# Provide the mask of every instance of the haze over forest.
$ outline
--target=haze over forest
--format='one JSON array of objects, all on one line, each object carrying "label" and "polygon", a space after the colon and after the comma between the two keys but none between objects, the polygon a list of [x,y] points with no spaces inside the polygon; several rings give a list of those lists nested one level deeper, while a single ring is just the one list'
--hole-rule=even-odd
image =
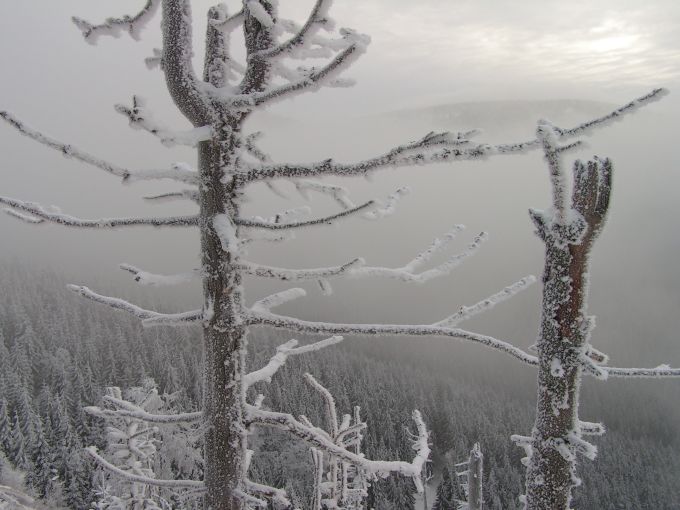
[{"label": "haze over forest", "polygon": [[[347,74],[360,80],[356,89],[334,89],[276,105],[249,120],[248,129],[265,131],[260,145],[277,161],[358,160],[432,131],[482,129],[479,141],[508,142],[532,139],[540,117],[565,128],[605,113],[656,86],[669,86],[672,95],[588,138],[589,146],[571,153],[571,158],[611,157],[615,168],[613,198],[607,225],[594,250],[591,268],[590,312],[598,317],[592,345],[610,355],[613,366],[680,366],[680,272],[676,269],[680,250],[677,131],[680,108],[680,43],[676,41],[680,16],[676,2],[656,1],[632,14],[607,1],[596,7],[575,1],[572,16],[589,20],[578,34],[589,34],[591,47],[572,45],[550,66],[548,60],[565,48],[558,39],[577,35],[561,26],[553,41],[541,36],[534,53],[530,43],[540,30],[516,12],[492,41],[470,42],[457,54],[445,42],[451,14],[435,23],[436,14],[449,9],[448,3],[426,0],[420,13],[404,2],[390,10],[385,0],[364,5],[336,0],[338,22],[372,34],[376,49]],[[350,219],[328,228],[306,228],[292,242],[252,245],[248,258],[264,264],[295,268],[339,265],[361,255],[372,265],[399,267],[457,223],[467,227],[450,249],[460,251],[482,230],[491,235],[478,254],[448,276],[418,286],[378,279],[333,282],[334,294],[324,297],[316,284],[305,285],[308,297],[282,307],[280,312],[311,320],[371,323],[431,323],[481,299],[529,274],[541,276],[544,252],[526,210],[549,206],[548,175],[538,152],[469,162],[380,171],[370,179],[356,178],[330,181],[348,187],[355,202],[383,198],[404,185],[410,189],[393,214],[377,221]],[[31,125],[107,159],[138,169],[164,167],[175,161],[195,162],[195,150],[184,148],[167,149],[145,132],[129,130],[125,119],[112,111],[113,103],[129,103],[133,93],[145,96],[160,122],[185,128],[163,89],[161,74],[144,68],[142,61],[158,43],[158,28],[149,27],[138,44],[126,38],[104,40],[95,48],[84,44],[68,19],[71,14],[97,19],[115,12],[77,0],[63,2],[56,13],[33,0],[0,7],[3,81],[0,85],[1,109],[11,110]],[[31,226],[0,214],[0,273],[26,272],[26,279],[53,272],[60,285],[66,281],[172,312],[200,307],[199,282],[172,288],[141,287],[117,267],[124,262],[158,273],[179,273],[198,266],[198,234],[187,229],[82,231],[51,225]],[[180,202],[148,203],[141,196],[182,189],[169,181],[120,185],[117,179],[62,157],[0,125],[0,195],[59,206],[64,213],[87,218],[126,216],[167,216],[193,213],[194,205]],[[465,374],[465,385],[477,385],[501,401],[514,398],[534,402],[535,371],[484,347],[420,338],[402,350],[381,339],[380,349],[355,341],[339,347],[385,364],[400,363],[417,373]],[[671,437],[680,437],[680,390],[679,381],[587,381],[583,397],[583,415],[592,422],[607,414],[615,431],[631,418],[637,410],[625,408],[628,389],[636,402],[648,401],[656,424]],[[467,329],[508,340],[526,350],[535,341],[540,319],[540,283],[466,325]],[[336,211],[335,205],[325,196],[301,197],[291,185],[280,185],[291,200],[284,200],[258,184],[253,187],[243,213],[265,217],[297,205],[310,205],[316,217]],[[477,26],[470,20],[488,14],[489,7],[460,1],[462,34],[491,34],[495,15]],[[245,282],[248,303],[287,286],[253,278]],[[431,22],[434,51],[413,42],[418,34],[426,34]],[[504,41],[517,50],[517,75],[512,77],[512,55],[501,49]],[[125,0],[112,5],[116,12],[133,11],[137,2]],[[668,501],[680,501],[680,485],[669,481]],[[304,12],[310,2],[295,2],[294,15]],[[72,309],[79,298],[73,294],[64,308]],[[645,432],[661,443],[660,432]],[[410,35],[399,47],[402,30]],[[599,406],[611,397],[614,407]],[[658,21],[658,36],[649,28]],[[451,37],[462,45],[461,33]],[[390,11],[382,20],[380,8]]]}]

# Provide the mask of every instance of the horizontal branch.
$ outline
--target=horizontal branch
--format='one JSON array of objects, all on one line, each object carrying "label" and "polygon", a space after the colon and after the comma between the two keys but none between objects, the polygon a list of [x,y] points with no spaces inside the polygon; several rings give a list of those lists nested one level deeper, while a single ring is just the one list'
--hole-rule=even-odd
[{"label": "horizontal branch", "polygon": [[190,272],[171,275],[165,275],[150,273],[128,264],[120,264],[119,268],[134,275],[134,280],[143,285],[156,286],[167,286],[185,283],[192,281],[200,277],[201,271],[197,269]]},{"label": "horizontal branch", "polygon": [[203,489],[205,484],[201,481],[189,480],[172,480],[156,479],[140,475],[137,475],[121,469],[110,463],[98,454],[95,446],[91,446],[84,449],[97,463],[108,471],[120,477],[132,482],[153,486],[180,489]]},{"label": "horizontal branch", "polygon": [[[302,333],[319,334],[337,334],[367,336],[440,336],[460,339],[478,343],[503,352],[529,365],[538,366],[538,359],[507,342],[488,336],[479,334],[456,328],[449,328],[430,325],[365,324],[349,324],[308,321],[290,317],[274,314],[261,306],[253,306],[245,317],[246,322],[252,325],[263,325]],[[297,290],[294,297],[299,297],[305,293],[300,289],[290,289]],[[293,292],[287,300],[293,299]]]},{"label": "horizontal branch", "polygon": [[[413,142],[399,146],[379,156],[351,164],[336,163],[329,159],[309,164],[268,164],[253,168],[243,177],[247,181],[254,181],[281,178],[302,178],[327,175],[346,176],[363,175],[376,170],[389,167],[401,167],[437,163],[482,159],[494,155],[520,153],[540,148],[541,144],[538,139],[506,144],[472,144],[465,137],[458,139],[452,137],[450,133],[428,134],[420,142]],[[558,129],[558,138],[568,138],[576,135],[589,133],[595,128],[602,127],[613,120],[634,112],[643,106],[660,99],[667,94],[666,89],[656,89],[651,92],[606,115],[580,124],[570,129]],[[435,135],[436,144],[421,142]],[[441,149],[424,151],[424,149],[432,149],[435,145],[445,146]]]},{"label": "horizontal branch", "polygon": [[83,219],[60,213],[47,211],[42,205],[32,202],[26,202],[8,197],[0,196],[0,203],[32,215],[31,217],[9,213],[18,218],[33,223],[49,222],[71,227],[84,228],[112,228],[126,226],[150,226],[159,227],[163,226],[178,227],[194,226],[198,224],[198,216],[182,216],[162,218],[119,218]]},{"label": "horizontal branch", "polygon": [[354,207],[326,217],[303,221],[286,223],[279,223],[260,221],[242,218],[238,218],[234,221],[237,225],[250,228],[256,228],[274,230],[281,230],[311,226],[332,224],[334,220],[347,217],[363,211],[373,206],[375,202],[371,200],[359,206]]},{"label": "horizontal branch", "polygon": [[198,180],[197,173],[184,164],[178,163],[173,165],[170,169],[160,170],[131,170],[106,161],[76,147],[72,145],[59,141],[29,127],[7,111],[0,111],[0,117],[22,134],[41,144],[60,152],[65,157],[74,159],[100,169],[110,174],[120,177],[125,181],[129,182],[141,180],[162,179],[170,179],[189,184],[197,184]]},{"label": "horizontal branch", "polygon": [[148,0],[143,8],[135,16],[125,15],[119,18],[107,18],[105,22],[98,25],[94,25],[78,17],[72,17],[72,21],[81,31],[83,36],[88,43],[95,44],[98,37],[103,35],[118,37],[122,31],[127,30],[131,37],[137,41],[139,38],[139,32],[146,22],[152,18],[161,2],[161,0]]},{"label": "horizontal branch", "polygon": [[98,303],[104,304],[116,309],[125,311],[133,315],[142,320],[142,324],[146,326],[163,325],[188,325],[193,324],[203,319],[203,312],[199,310],[173,314],[166,314],[144,309],[119,298],[105,296],[95,293],[85,286],[67,285],[68,289],[82,296]]},{"label": "horizontal branch", "polygon": [[598,367],[609,376],[629,378],[655,378],[680,377],[680,368],[672,368],[666,365],[664,365],[654,368],[630,368],[606,367]]},{"label": "horizontal branch", "polygon": [[131,418],[150,423],[170,424],[187,423],[192,423],[201,420],[203,415],[202,412],[173,414],[164,415],[149,413],[140,408],[136,410],[122,409],[110,410],[112,409],[103,409],[96,406],[85,406],[84,411],[91,415],[103,418],[116,417]]},{"label": "horizontal branch", "polygon": [[264,381],[269,382],[275,374],[286,362],[289,356],[294,355],[298,355],[319,350],[331,345],[337,344],[343,340],[343,336],[334,336],[321,341],[297,347],[298,341],[293,339],[277,347],[276,353],[263,368],[249,373],[244,376],[244,385],[246,389],[255,383]]},{"label": "horizontal branch", "polygon": [[291,269],[281,268],[257,264],[249,262],[239,262],[236,267],[240,269],[246,274],[261,277],[278,279],[284,281],[300,281],[336,277],[344,275],[356,268],[366,263],[362,258],[356,258],[351,261],[339,266],[328,267],[324,268],[302,269]]}]

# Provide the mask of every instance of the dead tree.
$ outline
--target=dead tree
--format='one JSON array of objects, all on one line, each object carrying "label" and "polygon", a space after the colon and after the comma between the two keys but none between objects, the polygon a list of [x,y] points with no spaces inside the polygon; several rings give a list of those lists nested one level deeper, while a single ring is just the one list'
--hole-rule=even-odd
[{"label": "dead tree", "polygon": [[538,353],[538,388],[536,418],[531,437],[513,436],[514,441],[526,450],[527,473],[525,503],[528,510],[566,510],[570,508],[572,489],[581,483],[576,474],[576,458],[579,453],[592,460],[597,454],[596,447],[584,440],[583,436],[604,434],[604,427],[600,424],[580,421],[578,413],[580,384],[583,372],[605,380],[608,376],[633,377],[678,377],[680,370],[663,366],[652,369],[623,369],[606,367],[607,356],[590,345],[590,336],[594,326],[594,317],[587,315],[587,297],[589,281],[588,264],[592,247],[602,228],[608,211],[612,186],[612,164],[610,160],[597,158],[584,164],[577,160],[573,167],[571,192],[568,187],[562,161],[563,154],[579,144],[560,145],[557,140],[566,131],[542,120],[537,130],[549,171],[552,193],[552,207],[545,211],[531,210],[530,215],[536,227],[536,233],[546,246],[540,333],[535,347]]},{"label": "dead tree", "polygon": [[[163,144],[197,146],[198,168],[178,163],[167,169],[135,170],[116,165],[34,130],[4,110],[0,117],[25,135],[70,157],[128,181],[169,179],[185,185],[185,190],[149,197],[185,199],[194,202],[199,210],[193,215],[162,218],[124,218],[80,219],[33,203],[1,196],[11,215],[30,223],[55,223],[76,228],[113,228],[139,226],[200,229],[201,269],[166,277],[125,264],[120,266],[142,284],[171,285],[199,277],[203,285],[203,303],[194,310],[169,314],[148,310],[114,297],[103,296],[83,286],[70,286],[73,291],[89,299],[135,315],[146,326],[201,326],[204,340],[204,399],[201,413],[176,417],[134,414],[149,421],[201,419],[205,432],[205,480],[184,482],[187,488],[204,487],[206,509],[237,510],[256,505],[279,489],[255,487],[247,480],[247,427],[254,426],[280,427],[341,462],[360,463],[367,472],[396,471],[419,480],[423,451],[410,463],[369,461],[332,442],[327,435],[286,414],[264,410],[246,400],[247,379],[246,358],[247,329],[266,325],[295,332],[338,335],[444,336],[478,343],[504,352],[529,365],[539,365],[539,359],[505,341],[458,328],[462,321],[490,309],[533,283],[533,277],[527,277],[480,302],[459,310],[435,324],[411,325],[336,324],[306,321],[273,313],[271,308],[305,295],[303,289],[290,289],[259,300],[251,308],[245,305],[242,279],[245,274],[285,281],[318,281],[326,293],[330,290],[330,279],[346,277],[387,277],[418,284],[446,274],[476,252],[487,236],[483,233],[473,239],[465,249],[435,268],[421,270],[435,254],[448,246],[462,227],[456,227],[400,269],[370,266],[359,257],[338,266],[307,269],[272,268],[246,259],[249,242],[284,239],[294,229],[330,224],[355,215],[375,219],[391,212],[402,193],[400,189],[384,203],[373,200],[356,205],[343,188],[309,179],[366,175],[384,168],[471,160],[538,149],[546,143],[540,138],[509,144],[487,144],[472,141],[473,131],[462,133],[431,133],[363,161],[342,164],[329,159],[311,163],[276,163],[256,145],[259,133],[247,133],[246,118],[271,103],[326,86],[348,86],[338,75],[366,50],[369,38],[350,29],[341,29],[333,36],[322,33],[334,31],[328,12],[331,0],[317,0],[307,21],[301,26],[280,17],[274,0],[243,0],[242,9],[230,14],[223,4],[209,9],[202,79],[193,70],[191,1],[187,0],[147,0],[139,14],[109,19],[98,25],[74,18],[87,41],[128,31],[134,38],[161,6],[162,49],[146,62],[161,67],[172,100],[194,128],[177,132],[155,123],[144,100],[135,96],[130,104],[116,107],[134,127],[155,135]],[[299,189],[324,193],[341,205],[339,213],[312,219],[299,219],[300,209],[287,211],[272,218],[245,217],[239,208],[252,183],[265,183],[273,189],[277,179],[289,179]],[[605,116],[557,133],[561,140],[602,125],[664,95],[661,88]],[[230,36],[241,26],[246,50],[246,62],[236,62],[229,53]],[[324,66],[290,67],[290,60],[310,57],[329,59]],[[183,481],[150,479],[148,483],[182,486]],[[277,353],[268,366],[274,366],[293,349]],[[416,419],[421,436],[427,436],[420,422]]]}]

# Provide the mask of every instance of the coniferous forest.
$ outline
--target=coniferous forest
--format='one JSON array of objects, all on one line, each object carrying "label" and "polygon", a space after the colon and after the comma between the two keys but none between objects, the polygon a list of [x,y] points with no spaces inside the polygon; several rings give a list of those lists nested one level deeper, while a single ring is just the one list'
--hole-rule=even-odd
[{"label": "coniferous forest", "polygon": [[[108,385],[145,392],[154,387],[173,410],[195,411],[200,400],[201,342],[193,329],[145,329],[128,316],[81,301],[65,289],[62,279],[49,272],[32,273],[25,264],[6,262],[0,273],[0,432],[2,484],[24,482],[27,493],[49,502],[47,508],[91,508],[107,485],[121,483],[95,467],[81,449],[92,444],[104,450],[107,441],[104,421],[84,413],[83,407],[99,403]],[[432,341],[426,350],[408,341],[356,339],[308,356],[297,356],[275,375],[276,383],[252,389],[266,394],[267,406],[306,415],[313,423],[324,424],[323,403],[299,375],[309,371],[337,396],[338,412],[348,412],[357,404],[368,424],[363,447],[368,457],[408,459],[412,454],[408,442],[410,409],[420,409],[431,432],[434,509],[448,509],[463,494],[454,465],[465,459],[473,442],[480,442],[484,455],[484,504],[488,509],[516,509],[523,484],[522,451],[509,441],[510,435],[531,426],[534,409],[531,388],[533,374],[504,374],[502,369],[485,373],[459,353],[460,346]],[[598,461],[580,465],[584,484],[575,494],[578,509],[674,509],[680,500],[679,408],[663,398],[657,381],[654,386],[626,384],[586,387],[587,403],[608,426],[607,434],[598,440]],[[263,431],[253,439],[258,449],[251,472],[254,479],[285,488],[294,502],[304,508],[309,504],[312,472],[309,450],[281,432]],[[415,509],[412,481],[390,476],[372,485],[368,503],[378,509]],[[198,439],[188,434],[183,441],[165,442],[157,457],[157,470],[200,476],[200,455],[193,459],[187,452],[187,445],[199,448]],[[259,329],[250,342],[250,360],[253,366],[270,357],[276,346],[287,340],[279,332]],[[174,502],[176,506],[190,508],[190,502]]]}]

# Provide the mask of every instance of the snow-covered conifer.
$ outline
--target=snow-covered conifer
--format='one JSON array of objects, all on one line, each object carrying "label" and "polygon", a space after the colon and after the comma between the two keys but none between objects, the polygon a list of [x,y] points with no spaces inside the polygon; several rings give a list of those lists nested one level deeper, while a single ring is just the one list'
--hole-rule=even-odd
[{"label": "snow-covered conifer", "polygon": [[[284,500],[283,489],[259,486],[248,480],[248,428],[271,427],[282,429],[314,448],[321,474],[322,458],[335,477],[346,466],[354,465],[370,475],[402,474],[407,478],[394,483],[420,485],[420,473],[429,453],[424,418],[415,410],[412,415],[417,439],[411,462],[367,460],[342,441],[341,421],[331,433],[284,412],[265,410],[261,401],[248,399],[248,386],[269,379],[289,357],[333,344],[337,335],[439,336],[478,343],[507,354],[528,365],[543,366],[542,346],[537,357],[503,340],[458,328],[460,322],[491,308],[535,281],[529,276],[432,324],[339,324],[301,320],[271,311],[276,307],[305,295],[303,289],[293,288],[260,298],[250,307],[245,304],[244,275],[283,281],[317,281],[325,294],[331,292],[331,279],[384,277],[415,284],[446,275],[480,248],[487,236],[482,232],[442,263],[426,269],[433,256],[449,248],[460,227],[456,227],[397,269],[369,265],[359,256],[337,266],[310,268],[270,267],[247,259],[250,242],[287,239],[294,230],[331,224],[352,217],[378,219],[391,212],[404,193],[401,189],[383,202],[376,200],[355,204],[344,189],[317,180],[328,177],[368,176],[381,169],[436,163],[445,164],[544,148],[554,188],[554,214],[534,216],[548,234],[574,243],[583,232],[583,222],[567,211],[559,162],[562,149],[554,143],[590,131],[665,95],[660,88],[605,116],[568,129],[553,129],[544,124],[536,138],[517,143],[491,144],[474,141],[475,132],[429,133],[361,161],[346,163],[327,158],[310,163],[278,162],[256,147],[257,133],[247,133],[246,118],[270,104],[324,87],[348,85],[341,75],[367,48],[370,38],[349,28],[335,29],[329,14],[331,0],[317,0],[302,27],[281,17],[276,0],[248,0],[234,13],[223,4],[209,8],[203,73],[194,71],[192,2],[188,0],[148,0],[137,14],[111,18],[99,24],[73,18],[88,43],[127,30],[134,39],[159,10],[163,46],[146,63],[160,67],[173,102],[192,127],[181,131],[159,125],[142,99],[134,95],[131,105],[116,106],[134,128],[155,136],[164,144],[197,147],[198,164],[175,163],[168,168],[137,170],[111,163],[75,146],[43,134],[7,111],[0,111],[0,117],[18,132],[64,155],[132,183],[144,180],[173,180],[185,187],[182,191],[148,196],[151,200],[167,198],[185,199],[196,206],[195,214],[164,217],[81,218],[29,201],[0,195],[0,202],[11,216],[33,225],[51,223],[75,229],[105,229],[149,227],[200,230],[200,266],[175,275],[161,275],[127,264],[120,265],[141,284],[172,285],[200,277],[204,298],[193,310],[165,314],[73,284],[69,289],[90,300],[131,314],[148,327],[201,327],[205,354],[201,411],[189,413],[157,414],[118,398],[108,399],[117,409],[101,410],[101,415],[123,417],[147,423],[200,423],[204,444],[203,480],[169,480],[134,474],[136,483],[204,491],[205,507],[214,510],[241,510]],[[246,217],[240,208],[252,184],[261,183],[276,191],[275,180],[289,179],[299,190],[324,193],[340,207],[334,214],[299,219],[300,208],[269,218]],[[259,370],[249,371],[245,365],[248,329],[261,326],[333,337],[300,347],[292,340],[281,345],[270,361]],[[65,482],[69,500],[76,506],[86,501],[81,491],[82,458],[72,451],[67,462],[74,471]],[[246,59],[238,63],[230,53],[230,38],[242,27]],[[109,346],[108,359],[109,380],[120,379],[126,369]],[[549,359],[552,372],[571,369],[563,355]],[[291,62],[303,58],[327,59],[315,67],[291,66]],[[120,469],[89,449],[88,455],[120,476]],[[606,369],[590,364],[590,373],[623,375],[626,370]],[[654,369],[632,375],[677,375],[677,371]],[[593,349],[572,354],[582,361],[598,357]],[[78,443],[68,431],[63,443],[72,447]],[[13,351],[18,363],[23,364],[24,350]],[[410,505],[408,490],[402,505]]]}]

